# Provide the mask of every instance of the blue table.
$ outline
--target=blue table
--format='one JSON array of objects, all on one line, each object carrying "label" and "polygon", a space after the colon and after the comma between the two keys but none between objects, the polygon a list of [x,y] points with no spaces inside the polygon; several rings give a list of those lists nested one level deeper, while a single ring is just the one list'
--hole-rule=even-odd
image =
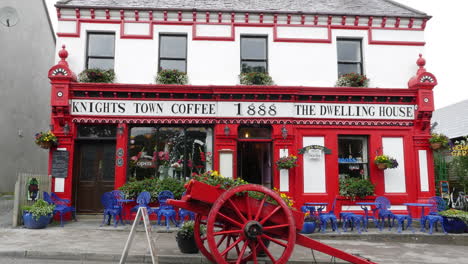
[{"label": "blue table", "polygon": [[[357,202],[356,204],[361,206],[361,207],[364,211],[366,219],[366,227],[367,225],[368,219],[372,218],[376,227],[378,224],[376,220],[375,214],[378,209],[377,206],[380,203],[372,202]],[[366,206],[371,206],[372,214],[372,216],[369,216],[368,213],[368,207]],[[375,206],[375,208],[372,208],[372,206]]]},{"label": "blue table", "polygon": [[318,202],[307,202],[303,204],[307,207],[312,215],[315,211],[315,206],[318,206],[317,211],[318,214],[321,214],[322,210],[328,205],[328,203]]},{"label": "blue table", "polygon": [[408,215],[411,217],[409,218],[413,218],[411,214],[411,209],[410,211],[409,207],[413,206],[416,207],[422,207],[421,218],[420,217],[421,231],[424,232],[425,232],[424,219],[424,208],[427,207],[433,206],[432,204],[418,203],[403,203],[404,206],[405,204],[408,208]]}]

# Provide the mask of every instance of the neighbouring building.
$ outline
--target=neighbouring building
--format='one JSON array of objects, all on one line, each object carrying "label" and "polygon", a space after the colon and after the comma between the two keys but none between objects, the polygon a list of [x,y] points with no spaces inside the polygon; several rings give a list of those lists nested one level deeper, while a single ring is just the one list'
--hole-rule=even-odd
[{"label": "neighbouring building", "polygon": [[1,0],[0,5],[0,40],[1,44],[0,57],[0,94],[2,98],[0,105],[0,168],[0,192],[13,192],[17,173],[26,173],[47,174],[48,153],[34,145],[34,136],[38,131],[49,129],[50,119],[50,80],[45,75],[54,61],[55,38],[44,0]]},{"label": "neighbouring building", "polygon": [[[429,15],[391,1],[382,0],[356,1],[283,0],[265,1],[153,1],[69,0],[56,3],[58,17],[57,64],[51,68],[48,75],[52,84],[51,102],[53,130],[59,138],[59,146],[51,150],[50,165],[54,190],[64,197],[72,200],[79,212],[96,212],[101,208],[99,196],[104,192],[121,186],[131,177],[189,177],[192,173],[216,169],[227,177],[241,177],[249,182],[277,188],[289,194],[300,205],[308,201],[331,203],[339,194],[339,179],[349,177],[367,178],[376,185],[376,195],[388,196],[396,210],[407,210],[402,202],[421,201],[434,195],[433,157],[428,142],[434,97],[432,90],[437,83],[436,78],[424,69],[424,32]],[[78,83],[75,76],[84,70],[96,67],[115,70],[116,83]],[[171,85],[155,84],[155,77],[160,69],[177,69],[188,74],[188,85]],[[335,87],[338,76],[351,72],[365,74],[370,80],[368,87]],[[268,72],[275,85],[240,85],[239,74],[252,71]],[[375,155],[391,155],[400,163],[397,169],[379,170],[373,162]],[[280,172],[274,164],[279,158],[289,154],[299,155],[298,167]],[[362,210],[357,205],[336,210]]]}]

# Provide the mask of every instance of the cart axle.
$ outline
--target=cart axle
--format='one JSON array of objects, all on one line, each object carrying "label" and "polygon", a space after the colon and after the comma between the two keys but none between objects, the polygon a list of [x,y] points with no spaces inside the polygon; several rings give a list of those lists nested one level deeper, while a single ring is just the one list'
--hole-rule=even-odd
[{"label": "cart axle", "polygon": [[244,233],[247,238],[251,240],[256,240],[259,235],[260,237],[263,233],[263,226],[257,221],[249,221],[244,227]]}]

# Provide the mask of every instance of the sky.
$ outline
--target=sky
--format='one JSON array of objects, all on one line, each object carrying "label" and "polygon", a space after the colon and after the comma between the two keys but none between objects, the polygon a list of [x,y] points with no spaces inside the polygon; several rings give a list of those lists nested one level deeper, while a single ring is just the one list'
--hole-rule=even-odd
[{"label": "sky", "polygon": [[[468,28],[468,21],[465,17],[468,9],[468,0],[396,0],[396,1],[413,8],[426,13],[432,17],[428,22],[425,31],[425,36],[426,44],[423,56],[426,60],[426,70],[434,74],[438,80],[438,84],[434,89],[435,107],[438,109],[464,100],[468,100],[468,82],[463,81],[462,77],[467,74],[468,52],[466,51],[468,42],[468,35],[465,30]],[[52,22],[55,28],[57,19],[54,4],[57,0],[47,0]]]}]

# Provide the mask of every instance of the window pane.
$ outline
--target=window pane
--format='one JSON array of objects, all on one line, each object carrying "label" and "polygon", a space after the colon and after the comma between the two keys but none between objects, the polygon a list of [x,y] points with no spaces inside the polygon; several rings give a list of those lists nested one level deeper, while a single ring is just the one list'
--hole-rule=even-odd
[{"label": "window pane", "polygon": [[184,36],[161,36],[160,39],[161,43],[160,44],[160,57],[163,58],[180,58],[185,59],[186,57],[186,37]]},{"label": "window pane", "polygon": [[338,154],[339,172],[340,178],[354,177],[355,178],[368,178],[368,158],[367,141],[367,137],[363,136],[338,136]]},{"label": "window pane", "polygon": [[175,69],[185,73],[186,70],[186,65],[185,67],[186,61],[184,60],[160,60],[160,70],[171,69]]},{"label": "window pane", "polygon": [[360,62],[361,60],[361,42],[357,40],[338,40],[337,42],[338,56],[338,60],[341,61],[345,61]]},{"label": "window pane", "polygon": [[243,73],[248,72],[266,72],[266,62],[247,61],[243,61],[242,64],[242,71]]},{"label": "window pane", "polygon": [[114,57],[114,35],[112,34],[89,34],[88,51],[88,56],[105,56]]},{"label": "window pane", "polygon": [[340,76],[347,73],[357,73],[361,74],[360,64],[347,64],[339,63],[338,66],[338,72],[339,76]]},{"label": "window pane", "polygon": [[106,70],[113,69],[114,67],[114,59],[109,59],[93,58],[89,58],[88,61],[88,69],[98,68],[99,69]]},{"label": "window pane", "polygon": [[245,37],[241,39],[241,58],[244,59],[256,59],[265,60],[267,59],[266,50],[266,38],[247,38]]}]

